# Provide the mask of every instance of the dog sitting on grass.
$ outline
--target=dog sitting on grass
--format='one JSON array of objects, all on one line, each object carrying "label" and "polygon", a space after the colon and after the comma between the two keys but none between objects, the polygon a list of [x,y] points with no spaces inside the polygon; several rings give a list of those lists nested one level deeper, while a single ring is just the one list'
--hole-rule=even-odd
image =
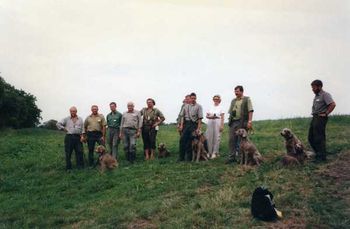
[{"label": "dog sitting on grass", "polygon": [[205,146],[206,142],[206,138],[202,132],[201,131],[197,132],[198,131],[193,131],[192,136],[192,161],[200,162],[198,161],[202,158],[207,161],[208,159],[208,154]]},{"label": "dog sitting on grass", "polygon": [[[287,128],[285,128],[281,131],[280,135],[284,137],[287,156],[286,154],[282,159],[282,164],[286,166],[291,165],[303,164],[304,162],[308,157],[307,152],[306,152],[303,144],[291,130]],[[293,159],[294,157],[297,161],[297,162]]]},{"label": "dog sitting on grass", "polygon": [[258,165],[258,166],[263,162],[263,158],[261,154],[259,152],[254,144],[248,139],[248,135],[246,130],[242,128],[241,128],[236,131],[236,135],[240,137],[240,148],[241,160],[241,164],[246,165]]},{"label": "dog sitting on grass", "polygon": [[104,172],[106,169],[110,169],[111,170],[117,167],[118,166],[118,162],[117,161],[113,156],[106,152],[105,146],[99,145],[96,150],[96,153],[100,154],[96,162],[95,166],[99,165],[100,169],[100,172]]},{"label": "dog sitting on grass", "polygon": [[167,146],[163,143],[160,143],[158,146],[158,158],[162,158],[169,157],[170,155],[170,153],[166,147]]},{"label": "dog sitting on grass", "polygon": [[294,157],[289,155],[284,155],[281,160],[282,165],[287,167],[290,166],[295,166],[300,165],[300,163],[297,159],[297,158]]}]

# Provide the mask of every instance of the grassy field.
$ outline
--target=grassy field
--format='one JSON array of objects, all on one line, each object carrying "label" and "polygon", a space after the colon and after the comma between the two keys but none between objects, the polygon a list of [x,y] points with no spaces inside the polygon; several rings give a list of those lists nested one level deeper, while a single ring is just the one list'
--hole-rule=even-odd
[{"label": "grassy field", "polygon": [[[327,129],[329,160],[326,164],[307,163],[303,166],[287,169],[281,167],[279,161],[284,151],[283,139],[279,134],[282,128],[287,127],[292,129],[304,143],[308,146],[306,137],[310,119],[302,118],[254,122],[255,132],[251,137],[267,161],[258,168],[250,168],[239,165],[224,165],[228,149],[227,126],[224,132],[221,145],[221,157],[207,162],[193,163],[176,163],[179,137],[173,126],[162,126],[158,135],[158,142],[165,142],[172,153],[170,158],[144,162],[141,148],[142,140],[138,141],[137,162],[133,165],[128,164],[121,149],[120,167],[115,170],[101,174],[95,169],[74,170],[68,174],[65,170],[63,147],[64,133],[40,129],[4,130],[0,132],[0,228],[97,228],[231,228],[276,227],[343,228],[350,228],[349,189],[349,179],[335,181],[327,172],[341,155],[347,154],[350,150],[350,116],[335,116],[330,118]],[[266,223],[253,219],[250,213],[250,200],[253,190],[260,185],[266,186],[274,194],[277,207],[283,212],[283,219],[272,223]]]}]

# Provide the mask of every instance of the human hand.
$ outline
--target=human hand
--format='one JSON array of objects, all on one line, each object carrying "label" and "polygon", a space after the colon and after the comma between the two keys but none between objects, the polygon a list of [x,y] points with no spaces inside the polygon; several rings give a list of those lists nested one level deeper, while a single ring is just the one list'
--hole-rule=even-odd
[{"label": "human hand", "polygon": [[247,124],[247,128],[250,129],[252,129],[252,122],[250,120]]},{"label": "human hand", "polygon": [[86,138],[83,136],[80,137],[80,142],[85,143],[86,143]]}]

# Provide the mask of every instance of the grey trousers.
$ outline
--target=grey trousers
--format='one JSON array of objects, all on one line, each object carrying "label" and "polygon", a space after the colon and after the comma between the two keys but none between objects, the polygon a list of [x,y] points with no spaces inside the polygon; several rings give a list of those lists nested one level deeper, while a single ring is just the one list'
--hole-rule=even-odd
[{"label": "grey trousers", "polygon": [[237,121],[233,121],[229,128],[229,160],[235,160],[239,155],[239,147],[240,143],[239,138],[235,133],[242,125],[240,120],[235,120]]},{"label": "grey trousers", "polygon": [[210,156],[214,153],[219,153],[219,151],[221,136],[220,128],[221,124],[221,119],[209,119],[208,122],[207,126],[206,135],[208,143],[208,152]]},{"label": "grey trousers", "polygon": [[120,133],[120,129],[118,128],[113,128],[109,127],[108,130],[109,134],[108,143],[110,150],[111,153],[113,157],[117,159],[118,157],[118,148],[120,141],[119,135]]},{"label": "grey trousers", "polygon": [[124,145],[124,149],[126,156],[127,160],[132,163],[136,160],[136,134],[137,130],[135,129],[127,128],[123,128],[123,134],[124,136],[123,141]]}]

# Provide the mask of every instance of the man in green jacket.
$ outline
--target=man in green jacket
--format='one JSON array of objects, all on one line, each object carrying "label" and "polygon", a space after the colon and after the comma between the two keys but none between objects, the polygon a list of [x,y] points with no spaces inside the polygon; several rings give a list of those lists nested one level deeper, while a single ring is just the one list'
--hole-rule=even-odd
[{"label": "man in green jacket", "polygon": [[108,135],[109,136],[108,140],[108,144],[110,148],[110,152],[114,158],[118,159],[118,148],[120,141],[119,134],[120,136],[120,126],[122,117],[121,113],[117,111],[117,105],[114,101],[110,103],[110,108],[111,112],[106,116],[107,121]]},{"label": "man in green jacket", "polygon": [[239,155],[239,139],[235,132],[240,128],[243,128],[247,130],[252,128],[253,107],[251,101],[249,97],[243,95],[244,91],[243,86],[238,86],[234,87],[234,91],[236,96],[232,101],[228,112],[229,116],[229,157],[226,163],[232,163],[236,161],[236,157]]}]

